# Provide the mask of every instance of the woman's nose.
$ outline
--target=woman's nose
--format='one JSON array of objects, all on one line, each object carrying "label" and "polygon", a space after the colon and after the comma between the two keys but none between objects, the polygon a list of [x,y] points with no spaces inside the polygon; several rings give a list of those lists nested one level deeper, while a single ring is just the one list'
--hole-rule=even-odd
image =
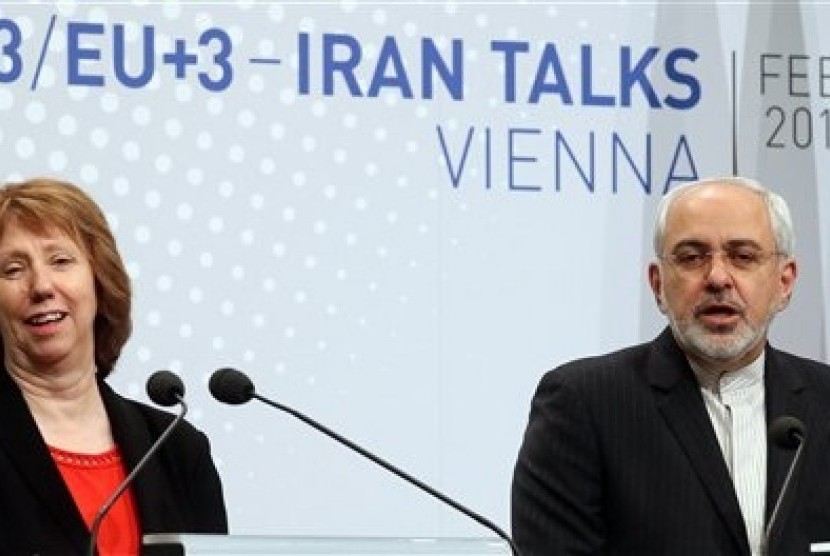
[{"label": "woman's nose", "polygon": [[31,294],[33,301],[38,302],[49,299],[53,296],[53,286],[50,272],[42,267],[34,266],[33,265],[31,277]]}]

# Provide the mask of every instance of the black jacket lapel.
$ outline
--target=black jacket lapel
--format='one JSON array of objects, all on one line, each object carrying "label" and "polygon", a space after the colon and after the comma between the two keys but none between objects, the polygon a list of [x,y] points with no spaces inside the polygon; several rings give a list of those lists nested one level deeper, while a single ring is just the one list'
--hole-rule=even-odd
[{"label": "black jacket lapel", "polygon": [[[767,345],[767,353],[765,369],[765,382],[767,417],[767,423],[770,427],[777,417],[787,415],[796,417],[806,425],[808,421],[801,398],[804,385],[796,369],[784,369],[777,351]],[[773,509],[796,451],[778,447],[772,442],[768,442],[768,466],[765,523],[769,522]],[[793,502],[798,498],[798,475],[795,474],[789,488],[790,492],[782,501],[774,529],[770,534],[772,539],[775,535],[775,531],[779,530],[786,519]]]},{"label": "black jacket lapel", "polygon": [[89,532],[77,507],[54,462],[20,391],[5,369],[0,365],[0,450],[4,450],[9,460],[28,484],[34,496],[39,499],[44,511],[65,533],[80,554],[86,551],[89,540]]},{"label": "black jacket lapel", "polygon": [[[147,461],[145,466],[134,478],[133,491],[138,510],[141,528],[144,532],[184,530],[184,524],[181,519],[180,511],[170,503],[172,486],[167,479],[160,459],[165,456],[158,452]],[[114,439],[121,452],[126,472],[130,473],[149,450],[161,431],[153,431],[138,409],[126,400],[117,395],[106,383],[99,381],[99,386],[110,420]]]},{"label": "black jacket lapel", "polygon": [[647,372],[654,391],[657,406],[684,451],[718,513],[732,535],[740,553],[749,554],[747,533],[733,485],[712,425],[704,404],[697,381],[685,356],[667,328],[654,342],[654,350]]}]

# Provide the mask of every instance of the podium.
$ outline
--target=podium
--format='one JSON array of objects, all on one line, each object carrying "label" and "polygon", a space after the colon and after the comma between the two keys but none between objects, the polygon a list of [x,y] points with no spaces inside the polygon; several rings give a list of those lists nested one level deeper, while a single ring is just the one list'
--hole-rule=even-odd
[{"label": "podium", "polygon": [[184,556],[258,556],[269,555],[292,556],[327,555],[349,556],[406,555],[462,555],[475,556],[512,555],[509,545],[500,538],[458,538],[454,537],[432,538],[285,536],[190,534],[145,534],[142,540],[147,554],[178,554]]}]

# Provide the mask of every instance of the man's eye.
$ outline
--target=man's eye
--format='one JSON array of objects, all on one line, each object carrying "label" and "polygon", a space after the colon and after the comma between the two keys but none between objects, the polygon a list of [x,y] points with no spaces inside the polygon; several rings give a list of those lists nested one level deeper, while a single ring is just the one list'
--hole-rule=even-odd
[{"label": "man's eye", "polygon": [[678,264],[685,265],[692,265],[697,264],[703,261],[706,257],[705,253],[697,252],[681,252],[676,254],[675,255],[675,259]]},{"label": "man's eye", "polygon": [[760,254],[755,251],[737,250],[739,251],[730,252],[728,256],[730,260],[737,264],[745,265],[749,265],[754,264],[758,262],[760,258]]}]

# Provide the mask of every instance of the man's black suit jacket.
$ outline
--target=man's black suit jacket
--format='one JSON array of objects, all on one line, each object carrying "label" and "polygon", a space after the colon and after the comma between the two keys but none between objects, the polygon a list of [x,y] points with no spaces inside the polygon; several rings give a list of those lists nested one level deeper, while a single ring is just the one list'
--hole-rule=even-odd
[{"label": "man's black suit jacket", "polygon": [[[59,555],[85,554],[89,542],[90,534],[43,440],[19,389],[0,364],[0,555]],[[220,480],[210,455],[207,437],[184,420],[135,479],[132,487],[137,505],[142,533],[163,532],[196,532],[227,533],[227,519]],[[99,386],[110,421],[113,434],[128,470],[132,469],[172,420],[174,415],[119,396],[102,380]]]},{"label": "man's black suit jacket", "polygon": [[[607,355],[571,362],[544,375],[533,398],[529,422],[515,468],[512,489],[512,533],[524,556],[552,556],[561,554],[714,555],[749,555],[749,545],[735,492],[694,374],[668,328],[654,341]],[[810,542],[830,540],[830,367],[767,347],[765,369],[766,414],[768,424],[781,415],[795,416],[805,424],[806,437],[801,464],[771,534],[770,555],[808,554]],[[768,447],[766,513],[768,519],[795,452],[772,446]]]}]

